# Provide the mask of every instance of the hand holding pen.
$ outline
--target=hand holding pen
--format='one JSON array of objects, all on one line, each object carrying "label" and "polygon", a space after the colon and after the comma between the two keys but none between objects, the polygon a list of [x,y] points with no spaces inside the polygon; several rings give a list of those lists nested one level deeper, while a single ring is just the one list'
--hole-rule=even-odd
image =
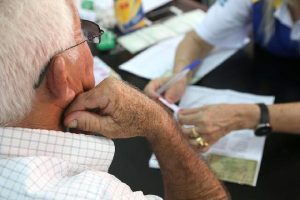
[{"label": "hand holding pen", "polygon": [[145,91],[145,92],[149,97],[157,99],[158,97],[162,97],[166,99],[169,103],[174,103],[178,101],[181,97],[183,94],[187,84],[187,74],[192,70],[199,66],[200,62],[200,60],[196,60],[187,66],[180,72],[174,75],[173,77],[169,78],[164,77],[162,78],[158,78],[153,80],[146,86]]},{"label": "hand holding pen", "polygon": [[183,78],[186,77],[187,74],[195,68],[200,65],[201,61],[200,60],[196,60],[194,61],[183,69],[182,71],[176,74],[168,81],[158,89],[157,93],[160,95],[162,94],[173,85]]},{"label": "hand holding pen", "polygon": [[[168,89],[183,78],[187,76],[188,73],[201,64],[201,62],[200,60],[196,60],[194,61],[183,69],[182,71],[176,74],[157,90],[157,94],[160,95],[162,94]],[[168,102],[160,96],[158,99],[159,99],[159,101],[168,107],[176,113],[179,111],[179,108],[174,104]]]}]

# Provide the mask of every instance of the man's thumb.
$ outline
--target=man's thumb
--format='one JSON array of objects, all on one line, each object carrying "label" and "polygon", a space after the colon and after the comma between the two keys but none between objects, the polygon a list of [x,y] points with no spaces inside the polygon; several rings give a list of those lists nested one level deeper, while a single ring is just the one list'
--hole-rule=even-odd
[{"label": "man's thumb", "polygon": [[85,111],[79,111],[71,113],[65,117],[64,123],[66,127],[71,128],[72,128],[84,131],[93,132],[99,133],[103,131],[104,130],[102,130],[104,126],[101,125],[101,121],[100,116],[94,113],[89,112]]}]

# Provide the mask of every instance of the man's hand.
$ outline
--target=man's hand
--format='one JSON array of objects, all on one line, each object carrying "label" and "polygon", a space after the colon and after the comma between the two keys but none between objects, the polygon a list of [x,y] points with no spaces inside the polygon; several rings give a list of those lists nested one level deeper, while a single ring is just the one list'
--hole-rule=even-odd
[{"label": "man's hand", "polygon": [[159,162],[163,176],[166,199],[201,199],[205,200],[216,199],[227,199],[226,191],[196,152],[190,149],[187,142],[182,137],[182,135],[174,120],[157,104],[142,94],[123,83],[114,79],[108,78],[95,88],[78,96],[66,112],[66,117],[64,122],[67,127],[75,128],[86,131],[101,133],[107,137],[112,138],[125,138],[139,136],[146,136]]},{"label": "man's hand", "polygon": [[222,137],[234,130],[237,130],[249,128],[253,128],[257,125],[259,118],[259,108],[255,105],[241,105],[222,104],[216,105],[204,106],[200,108],[188,109],[184,109],[180,111],[178,116],[179,122],[183,125],[194,125],[195,127],[193,132],[193,128],[182,128],[184,133],[190,138],[189,143],[193,146],[197,148],[203,152],[209,148],[203,148],[198,145],[193,138],[197,137],[196,133],[203,138],[205,142],[211,145],[215,143]]},{"label": "man's hand", "polygon": [[78,95],[74,102],[70,105],[65,114],[65,118],[64,122],[65,126],[85,131],[100,133],[110,138],[125,138],[139,136],[151,137],[151,134],[158,132],[157,129],[162,128],[164,119],[168,118],[168,114],[163,111],[163,109],[151,100],[141,93],[122,82],[108,77],[107,79],[90,91]]},{"label": "man's hand", "polygon": [[[187,83],[187,78],[184,78],[176,83],[167,90],[165,92],[162,96],[170,103],[175,103],[180,100],[180,99],[184,93]],[[168,78],[160,78],[150,81],[148,84],[145,88],[144,90],[146,94],[150,97],[154,99],[158,98],[159,96],[156,91],[170,79]]]}]

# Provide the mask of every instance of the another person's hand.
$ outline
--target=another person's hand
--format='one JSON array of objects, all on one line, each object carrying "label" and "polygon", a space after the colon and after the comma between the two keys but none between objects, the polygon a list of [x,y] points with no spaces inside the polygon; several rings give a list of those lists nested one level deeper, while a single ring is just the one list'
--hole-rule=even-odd
[{"label": "another person's hand", "polygon": [[[171,103],[175,103],[180,100],[180,99],[184,93],[187,83],[187,78],[184,78],[176,83],[166,91],[165,92],[162,96],[169,102]],[[169,80],[169,78],[158,78],[149,82],[147,86],[146,86],[144,90],[146,94],[150,97],[154,99],[158,98],[159,95],[156,92],[157,90]]]},{"label": "another person's hand", "polygon": [[65,115],[64,124],[68,127],[93,132],[100,133],[110,138],[125,138],[139,136],[145,136],[151,145],[154,152],[158,160],[163,176],[166,199],[228,199],[226,191],[196,152],[192,151],[184,140],[178,126],[175,122],[163,109],[163,108],[138,91],[119,81],[109,78],[100,83],[97,87],[88,92],[80,94],[70,106]]},{"label": "another person's hand", "polygon": [[150,134],[158,133],[157,129],[162,128],[165,121],[169,119],[168,115],[161,107],[144,95],[123,82],[111,78],[107,78],[92,90],[78,95],[74,101],[67,110],[65,114],[64,124],[68,127],[90,132],[100,133],[109,138],[125,138],[139,136],[150,136]]},{"label": "another person's hand", "polygon": [[[205,106],[199,108],[189,109],[182,109],[179,113],[178,117],[180,124],[185,125],[192,125],[196,127],[192,128],[182,128],[184,133],[189,139],[190,144],[198,149],[198,150],[205,151],[212,145],[218,141],[221,138],[233,130],[237,130],[249,128],[254,128],[258,122],[259,118],[259,110],[256,105],[230,104],[221,104],[217,105],[213,105]],[[204,145],[200,145],[195,139],[201,137],[209,146]]]}]

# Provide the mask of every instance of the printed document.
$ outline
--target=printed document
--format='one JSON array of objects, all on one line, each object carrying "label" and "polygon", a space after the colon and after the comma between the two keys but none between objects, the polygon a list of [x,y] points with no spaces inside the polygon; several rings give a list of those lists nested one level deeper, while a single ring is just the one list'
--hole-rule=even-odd
[{"label": "printed document", "polygon": [[[234,131],[228,134],[211,147],[203,156],[207,159],[208,163],[212,169],[220,179],[225,181],[254,186],[256,185],[264,148],[265,137],[256,137],[253,130],[242,130],[238,131]],[[199,107],[206,105],[224,103],[230,104],[245,103],[259,103],[272,104],[275,99],[273,96],[262,96],[238,92],[231,90],[223,90],[213,89],[197,86],[189,86],[180,102],[179,107],[184,108],[192,108]],[[159,164],[154,155],[153,155],[149,162],[150,167],[155,168],[159,168]]]}]

